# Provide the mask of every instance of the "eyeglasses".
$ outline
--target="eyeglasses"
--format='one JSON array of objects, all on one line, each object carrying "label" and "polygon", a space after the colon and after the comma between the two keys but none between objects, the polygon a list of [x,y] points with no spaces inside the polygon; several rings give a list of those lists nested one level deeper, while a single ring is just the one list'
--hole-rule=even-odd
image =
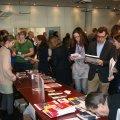
[{"label": "eyeglasses", "polygon": [[113,38],[113,39],[108,40],[113,44],[117,41],[117,40]]},{"label": "eyeglasses", "polygon": [[105,38],[106,36],[107,35],[103,36],[97,36],[97,38]]}]

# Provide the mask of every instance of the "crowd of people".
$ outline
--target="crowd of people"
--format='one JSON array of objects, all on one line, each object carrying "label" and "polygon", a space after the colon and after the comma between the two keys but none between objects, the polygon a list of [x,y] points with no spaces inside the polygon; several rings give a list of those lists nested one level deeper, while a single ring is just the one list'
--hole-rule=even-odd
[{"label": "crowd of people", "polygon": [[[92,33],[87,35],[81,27],[77,27],[73,30],[72,35],[66,32],[66,36],[61,40],[57,31],[52,35],[48,39],[46,32],[41,35],[35,36],[32,31],[27,31],[29,32],[23,30],[18,32],[18,33],[15,37],[9,34],[8,30],[1,30],[0,33],[0,77],[0,100],[1,106],[0,106],[3,111],[7,111],[7,115],[6,120],[12,120],[13,114],[13,100],[14,102],[13,93],[13,86],[12,88],[13,83],[16,79],[16,76],[11,71],[20,72],[32,69],[38,69],[39,72],[47,75],[51,75],[56,78],[57,82],[72,86],[76,91],[81,92],[87,95],[85,102],[88,109],[96,114],[104,116],[104,115],[108,116],[109,120],[115,120],[117,112],[117,108],[119,108],[119,101],[115,102],[114,98],[111,97],[111,95],[116,95],[119,99],[120,87],[120,25],[114,25],[111,29],[111,33],[109,33],[107,28],[103,26],[98,28],[93,28]],[[87,54],[97,56],[100,58],[96,62],[96,64],[90,63],[85,60],[85,55]],[[109,64],[112,57],[116,62],[116,63],[112,70],[113,75],[109,76]],[[72,60],[70,54],[77,53],[81,55],[81,59]],[[112,104],[116,103],[115,104],[116,106],[113,110]],[[100,106],[100,108],[105,108],[105,110],[98,110]],[[38,61],[34,61],[37,57]],[[112,112],[115,114],[111,116]]]}]

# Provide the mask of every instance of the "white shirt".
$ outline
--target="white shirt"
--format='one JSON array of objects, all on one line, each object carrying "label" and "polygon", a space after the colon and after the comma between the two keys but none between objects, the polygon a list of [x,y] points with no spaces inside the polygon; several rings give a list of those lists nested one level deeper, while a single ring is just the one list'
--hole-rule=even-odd
[{"label": "white shirt", "polygon": [[101,52],[104,46],[106,40],[105,39],[104,43],[98,43],[97,41],[97,56],[101,57],[100,56]]}]

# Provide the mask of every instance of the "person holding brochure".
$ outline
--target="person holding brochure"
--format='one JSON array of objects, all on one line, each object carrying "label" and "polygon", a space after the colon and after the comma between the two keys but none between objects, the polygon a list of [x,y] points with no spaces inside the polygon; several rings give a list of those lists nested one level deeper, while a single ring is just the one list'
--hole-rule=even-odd
[{"label": "person holding brochure", "polygon": [[86,94],[87,92],[87,88],[88,74],[89,68],[88,64],[85,64],[84,62],[85,54],[87,50],[88,46],[88,42],[87,37],[83,30],[79,27],[78,27],[74,29],[72,34],[73,38],[73,42],[71,43],[75,43],[73,45],[73,49],[74,49],[73,53],[76,53],[80,55],[81,57],[79,59],[73,60],[75,61],[72,66],[72,77],[74,81],[76,90],[80,92],[82,91],[82,92]]},{"label": "person holding brochure", "polygon": [[112,41],[113,44],[116,48],[118,52],[117,62],[116,63],[114,67],[113,68],[113,75],[109,77],[108,76],[108,81],[110,81],[110,83],[109,87],[108,92],[110,95],[118,93],[120,93],[120,50],[119,52],[120,48],[120,33],[118,32],[119,33],[115,34],[113,38],[114,38]]},{"label": "person holding brochure", "polygon": [[108,82],[109,70],[109,62],[112,57],[114,57],[115,53],[116,53],[115,51],[115,47],[106,39],[108,35],[108,32],[106,27],[99,27],[97,33],[97,40],[93,42],[91,42],[88,48],[88,50],[87,54],[98,56],[99,56],[99,59],[98,59],[96,64],[89,63],[90,67],[90,69],[88,75],[88,93],[92,92],[99,91],[106,93],[108,93],[109,81]]}]

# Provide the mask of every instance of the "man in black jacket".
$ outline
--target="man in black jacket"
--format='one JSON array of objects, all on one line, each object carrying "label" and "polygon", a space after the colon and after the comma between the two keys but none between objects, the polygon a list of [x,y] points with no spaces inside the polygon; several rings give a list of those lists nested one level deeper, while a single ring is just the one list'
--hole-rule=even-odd
[{"label": "man in black jacket", "polygon": [[85,104],[87,109],[96,114],[99,116],[107,116],[108,118],[108,120],[117,120],[116,117],[118,113],[117,112],[119,107],[120,109],[120,94],[114,94],[113,96],[109,96],[103,93],[99,92],[92,92],[88,94],[85,100]]},{"label": "man in black jacket", "polygon": [[108,92],[109,82],[108,84],[109,68],[109,62],[112,57],[114,57],[115,53],[115,47],[112,45],[113,44],[108,41],[110,40],[107,40],[108,34],[107,28],[105,27],[99,27],[97,33],[97,40],[93,42],[91,42],[88,48],[88,52],[87,53],[91,55],[99,56],[99,60],[97,60],[97,64],[91,64],[90,62],[90,69],[88,75],[88,93],[93,92],[98,90],[102,92],[106,93]]}]

